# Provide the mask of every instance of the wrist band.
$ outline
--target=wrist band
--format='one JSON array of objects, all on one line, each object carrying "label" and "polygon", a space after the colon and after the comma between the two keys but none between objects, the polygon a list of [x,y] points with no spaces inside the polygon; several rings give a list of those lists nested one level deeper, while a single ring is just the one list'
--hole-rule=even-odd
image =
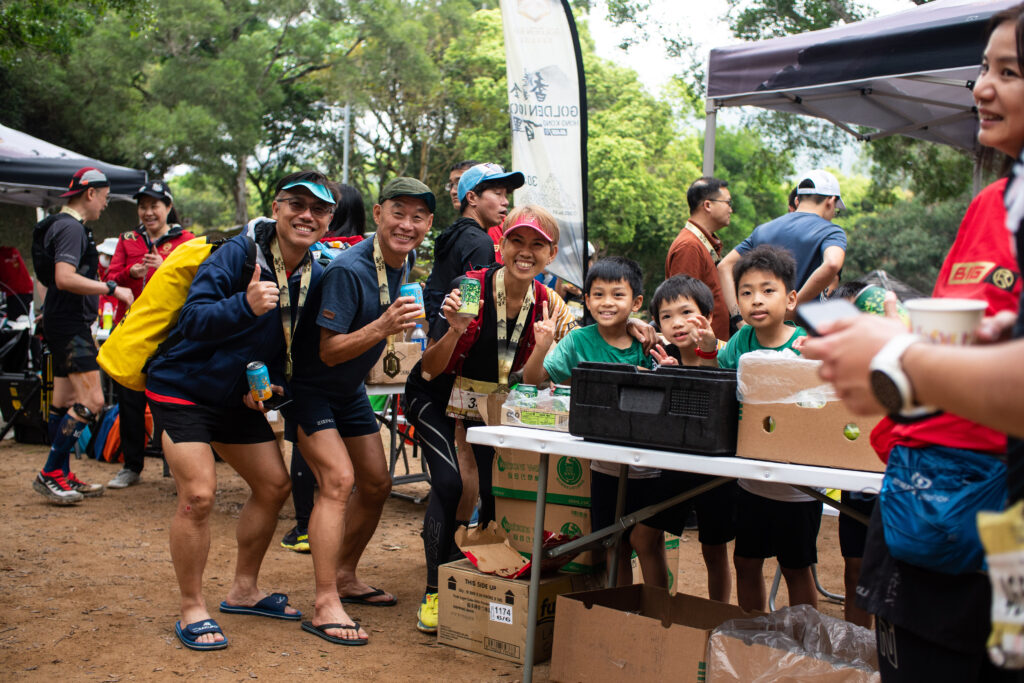
[{"label": "wrist band", "polygon": [[698,357],[702,359],[717,359],[718,354],[717,350],[709,352],[704,352],[698,345],[695,349],[695,352]]}]

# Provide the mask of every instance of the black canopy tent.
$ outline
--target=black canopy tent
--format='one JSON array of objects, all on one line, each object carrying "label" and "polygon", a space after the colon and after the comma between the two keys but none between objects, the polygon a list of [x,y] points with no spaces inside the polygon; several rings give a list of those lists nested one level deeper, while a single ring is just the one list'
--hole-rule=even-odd
[{"label": "black canopy tent", "polygon": [[147,179],[146,172],[102,162],[68,150],[7,127],[0,125],[0,202],[39,207],[46,207],[64,203],[59,195],[66,190],[72,176],[81,167],[92,166],[104,171],[111,183],[111,198],[129,199]]},{"label": "black canopy tent", "polygon": [[[975,152],[977,123],[971,92],[985,44],[984,29],[992,14],[1017,4],[1019,0],[939,0],[901,12],[820,31],[714,49],[710,52],[703,174],[714,175],[716,112],[723,107],[752,106],[827,119],[860,140],[865,141],[902,134]],[[876,132],[863,133],[852,126],[866,126]]]}]

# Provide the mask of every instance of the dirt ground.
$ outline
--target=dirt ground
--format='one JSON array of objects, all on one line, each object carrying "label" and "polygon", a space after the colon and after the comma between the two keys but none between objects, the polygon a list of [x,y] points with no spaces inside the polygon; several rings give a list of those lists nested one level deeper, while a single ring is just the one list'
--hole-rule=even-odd
[{"label": "dirt ground", "polygon": [[[296,675],[315,680],[344,678],[368,680],[518,681],[522,675],[520,666],[441,645],[414,628],[425,568],[420,537],[424,506],[392,497],[360,566],[363,578],[399,596],[399,604],[390,608],[353,608],[350,613],[371,635],[367,647],[336,647],[301,631],[297,623],[250,616],[220,614],[215,608],[230,586],[235,550],[233,526],[248,489],[225,463],[218,463],[218,500],[212,519],[212,546],[203,584],[208,605],[232,644],[222,651],[194,652],[183,648],[173,633],[179,599],[168,547],[168,526],[175,504],[173,481],[161,476],[161,461],[148,458],[141,485],[105,494],[69,508],[52,507],[30,488],[32,478],[45,458],[45,448],[0,441],[0,508],[3,520],[0,539],[0,680],[75,680],[104,681],[201,679],[222,681],[277,680]],[[262,567],[261,588],[288,593],[292,605],[311,614],[313,599],[311,558],[281,548],[276,542],[293,525],[291,501],[282,509],[275,538]],[[842,568],[835,517],[824,517],[819,540],[819,573],[822,584],[833,592],[842,593]],[[681,545],[680,589],[706,597],[706,578],[695,532],[687,532]],[[106,483],[120,466],[84,459],[72,464],[84,481]],[[841,618],[842,606],[821,602],[822,611]],[[536,680],[547,680],[547,664],[535,667]],[[423,483],[395,488],[407,492],[426,490]],[[775,563],[766,563],[766,580],[770,582]],[[784,585],[777,604],[787,605]]]}]

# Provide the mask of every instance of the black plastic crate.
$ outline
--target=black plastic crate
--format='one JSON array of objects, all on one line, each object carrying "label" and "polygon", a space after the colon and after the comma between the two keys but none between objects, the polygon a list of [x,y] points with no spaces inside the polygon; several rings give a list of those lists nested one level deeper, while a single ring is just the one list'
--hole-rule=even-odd
[{"label": "black plastic crate", "polygon": [[736,371],[714,368],[662,367],[654,371],[644,371],[630,365],[586,362],[579,365],[572,372],[569,432],[588,440],[636,446],[645,446],[703,455],[735,455],[737,434],[738,404],[736,396]]}]

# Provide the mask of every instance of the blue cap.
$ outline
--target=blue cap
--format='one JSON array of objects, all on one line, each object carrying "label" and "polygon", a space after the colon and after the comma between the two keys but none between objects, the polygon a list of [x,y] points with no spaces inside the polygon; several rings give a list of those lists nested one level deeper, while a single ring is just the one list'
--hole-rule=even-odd
[{"label": "blue cap", "polygon": [[524,185],[525,181],[524,175],[520,172],[506,172],[502,166],[492,163],[482,163],[474,166],[465,171],[460,178],[458,186],[458,198],[460,202],[464,200],[466,194],[471,191],[475,191],[478,186],[487,181],[506,180],[503,184],[510,192]]},{"label": "blue cap", "polygon": [[300,186],[305,188],[311,192],[314,196],[323,201],[332,204],[336,204],[334,197],[328,188],[321,184],[303,180],[294,182],[284,186],[280,189],[285,190]]}]

